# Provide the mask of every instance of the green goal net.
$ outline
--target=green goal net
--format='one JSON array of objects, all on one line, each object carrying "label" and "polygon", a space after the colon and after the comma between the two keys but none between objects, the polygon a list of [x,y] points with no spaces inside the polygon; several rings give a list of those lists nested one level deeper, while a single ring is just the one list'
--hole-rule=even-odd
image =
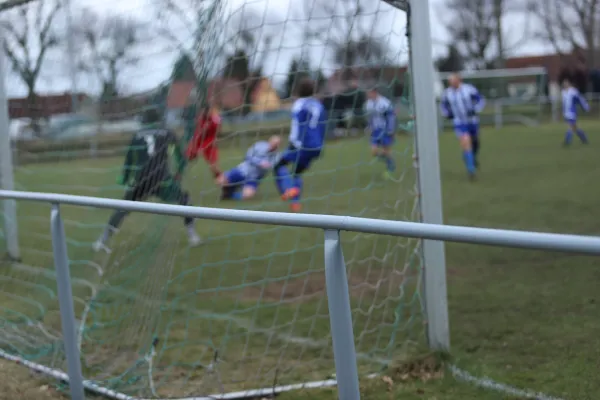
[{"label": "green goal net", "polygon": [[[409,52],[404,13],[381,1],[310,1],[302,2],[158,0],[147,3],[83,0],[72,6],[72,52],[66,56],[62,48],[50,46],[43,64],[44,76],[51,76],[53,84],[39,83],[35,106],[28,102],[24,85],[16,84],[9,109],[14,121],[21,118],[37,122],[14,134],[14,168],[16,189],[122,199],[125,189],[117,183],[131,140],[140,126],[139,114],[148,108],[160,109],[163,121],[185,148],[194,132],[198,108],[207,103],[220,114],[223,124],[218,140],[220,168],[227,171],[243,161],[249,145],[274,135],[282,136],[284,150],[290,130],[290,112],[299,81],[309,78],[317,83],[317,96],[326,106],[330,117],[322,156],[305,172],[301,203],[303,212],[411,221],[420,220],[413,140],[410,130],[411,105],[406,70]],[[194,228],[205,244],[190,248],[182,220],[165,216],[129,214],[104,250],[94,252],[93,245],[105,228],[111,213],[103,209],[63,207],[84,376],[108,397],[179,398],[227,393],[263,390],[253,393],[266,396],[284,385],[328,386],[335,371],[325,290],[322,232],[316,230],[198,220]],[[390,363],[420,350],[425,340],[421,295],[421,253],[419,240],[347,233],[342,235],[348,271],[359,370],[364,376],[382,371]],[[3,357],[33,363],[56,377],[65,368],[47,206],[19,202],[17,214],[21,260],[4,262],[0,276],[0,347]],[[192,204],[201,206],[288,212],[290,204],[281,200],[271,172],[262,180],[255,197],[246,201],[224,201],[206,162],[201,158],[186,165],[180,185],[190,194]],[[388,175],[382,157],[373,157],[362,106],[366,90],[375,86],[393,102],[399,119],[392,151],[396,169]],[[52,0],[0,14],[2,21],[48,19],[54,9]],[[67,10],[57,1],[54,23],[60,31]],[[9,49],[23,46],[8,36]],[[24,47],[33,54],[38,50],[32,41]],[[12,69],[11,81],[20,82],[18,70]],[[177,188],[169,187],[169,197],[175,200]]]}]

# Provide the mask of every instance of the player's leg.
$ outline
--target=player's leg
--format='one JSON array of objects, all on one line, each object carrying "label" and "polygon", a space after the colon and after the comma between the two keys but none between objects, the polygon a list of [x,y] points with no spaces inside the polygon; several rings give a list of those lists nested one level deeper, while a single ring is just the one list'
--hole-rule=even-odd
[{"label": "player's leg", "polygon": [[383,135],[380,140],[380,158],[385,162],[386,166],[385,177],[387,178],[391,178],[391,174],[395,171],[396,167],[395,162],[393,158],[391,149],[395,139],[393,135]]},{"label": "player's leg", "polygon": [[274,167],[273,169],[275,177],[275,182],[278,190],[284,200],[289,199],[290,192],[294,187],[292,176],[288,167],[290,165],[295,165],[300,151],[294,150],[288,150],[284,151],[278,163]]},{"label": "player's leg", "polygon": [[222,174],[218,166],[219,153],[217,145],[215,140],[211,140],[202,146],[202,151],[203,157],[208,164],[212,174],[215,178]]},{"label": "player's leg", "polygon": [[220,200],[227,200],[231,199],[236,188],[234,185],[229,184],[230,179],[229,176],[232,173],[229,171],[227,171],[222,174],[216,177],[216,184],[221,187],[221,195]]},{"label": "player's leg", "polygon": [[257,179],[253,179],[245,182],[243,188],[242,187],[240,199],[243,200],[248,200],[253,198],[256,194],[260,182],[261,181]]},{"label": "player's leg", "polygon": [[573,119],[570,124],[570,130],[574,132],[578,137],[583,144],[588,144],[588,139],[584,131],[577,126],[577,123],[575,119]]},{"label": "player's leg", "polygon": [[469,134],[470,136],[474,162],[475,168],[479,168],[479,160],[478,156],[480,148],[480,131],[478,123],[474,123],[469,125]]},{"label": "player's leg", "polygon": [[241,200],[242,196],[241,191],[238,189],[242,186],[246,179],[246,177],[238,167],[236,167],[226,172],[217,177],[217,182],[222,188],[221,200]]},{"label": "player's leg", "polygon": [[463,154],[463,158],[469,177],[474,178],[476,168],[475,167],[473,151],[471,139],[467,126],[461,125],[455,126],[455,131],[459,141]]},{"label": "player's leg", "polygon": [[576,125],[574,120],[570,119],[566,119],[567,127],[567,129],[565,133],[563,144],[565,147],[570,145],[572,140],[573,134],[576,129]]},{"label": "player's leg", "polygon": [[299,154],[296,163],[292,172],[292,179],[293,187],[282,196],[283,200],[290,200],[290,209],[294,212],[299,212],[301,209],[300,200],[303,188],[303,173],[307,171],[315,160],[319,157],[320,153],[315,151],[304,151]]},{"label": "player's leg", "polygon": [[311,152],[302,151],[298,151],[295,157],[295,161],[291,169],[290,187],[282,194],[282,200],[287,201],[291,201],[294,203],[298,203],[299,201],[303,185],[301,174],[309,168],[313,158]]},{"label": "player's leg", "polygon": [[371,150],[371,155],[375,158],[379,158],[381,152],[380,145],[380,136],[378,132],[371,132],[370,142]]},{"label": "player's leg", "polygon": [[[180,182],[168,177],[161,182],[161,183],[155,194],[161,201],[168,203],[174,203],[180,205],[187,206],[191,205],[190,197],[189,193],[182,188]],[[187,232],[189,244],[192,246],[196,246],[201,244],[202,240],[195,230],[194,219],[190,217],[184,217],[183,221]]]},{"label": "player's leg", "polygon": [[[124,220],[129,213],[128,211],[121,210],[117,210],[112,213],[104,230],[100,237],[94,242],[93,247],[94,251],[105,251],[109,253],[112,252],[108,246],[108,243],[112,236],[117,233]],[[127,189],[123,198],[123,200],[132,201],[142,201],[149,197],[152,187],[147,183],[139,183],[134,186]]]}]

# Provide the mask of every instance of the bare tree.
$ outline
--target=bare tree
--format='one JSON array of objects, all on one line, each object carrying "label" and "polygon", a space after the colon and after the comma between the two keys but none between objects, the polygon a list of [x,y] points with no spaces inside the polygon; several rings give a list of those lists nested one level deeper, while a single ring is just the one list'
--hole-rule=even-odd
[{"label": "bare tree", "polygon": [[597,67],[600,62],[597,52],[600,48],[600,0],[531,0],[530,7],[537,19],[539,28],[536,32],[536,37],[543,42],[552,46],[556,52],[563,55],[571,52],[576,49],[584,49],[587,68]]},{"label": "bare tree", "polygon": [[188,49],[194,44],[189,42],[189,38],[197,39],[201,33],[203,22],[205,22],[206,14],[210,13],[210,9],[213,4],[218,3],[213,0],[159,0],[155,2],[157,19],[160,25],[159,32],[162,36],[166,37],[170,43],[172,45],[179,49]]},{"label": "bare tree", "polygon": [[222,7],[222,1],[208,0],[158,0],[154,2],[156,19],[159,24],[158,32],[161,39],[166,39],[168,48],[185,54],[194,62],[195,72],[198,79],[203,80],[209,75],[216,75],[223,61],[214,59],[224,58],[221,50],[222,28],[224,24],[224,11]]},{"label": "bare tree", "polygon": [[[53,24],[62,7],[62,2],[58,0],[48,0],[22,6],[18,8],[5,12],[0,20],[0,36],[6,38],[3,43],[4,50],[11,67],[18,75],[27,88],[28,105],[31,109],[31,114],[34,121],[40,117],[36,102],[36,86],[46,57],[48,53],[59,46],[60,40]],[[38,125],[34,123],[35,130],[39,133]]]},{"label": "bare tree", "polygon": [[143,28],[139,21],[115,15],[102,16],[88,9],[82,9],[78,20],[78,24],[73,30],[78,40],[80,59],[79,70],[94,74],[102,86],[103,96],[117,96],[120,86],[120,79],[123,72],[128,68],[135,65],[139,62],[138,48],[142,40],[143,34]]},{"label": "bare tree", "polygon": [[[452,44],[458,48],[468,65],[476,69],[495,68],[503,68],[507,57],[526,42],[531,39],[529,9],[524,1],[516,0],[449,0],[443,10],[444,15],[440,17],[449,33]],[[515,16],[519,16],[519,22],[507,27],[506,22],[512,20]]]},{"label": "bare tree", "polygon": [[225,30],[223,44],[223,53],[229,57],[235,54],[239,54],[243,53],[248,59],[248,68],[251,74],[256,75],[260,75],[266,61],[272,50],[273,39],[278,32],[276,28],[280,25],[276,23],[277,15],[268,11],[261,15],[258,10],[247,7],[243,7],[240,11],[233,14],[229,17],[225,24]]},{"label": "bare tree", "polygon": [[304,22],[301,28],[304,42],[315,40],[330,49],[333,55],[332,60],[337,66],[344,68],[348,71],[354,67],[387,64],[390,50],[384,38],[377,36],[376,28],[383,16],[383,12],[379,10],[380,2],[364,0],[303,0],[300,13]]}]

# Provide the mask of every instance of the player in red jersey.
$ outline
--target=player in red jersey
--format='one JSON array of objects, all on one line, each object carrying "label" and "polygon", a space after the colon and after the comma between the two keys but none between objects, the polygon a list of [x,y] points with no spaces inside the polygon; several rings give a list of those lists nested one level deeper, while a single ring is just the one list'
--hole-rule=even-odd
[{"label": "player in red jersey", "polygon": [[218,157],[217,136],[221,128],[222,123],[221,118],[217,112],[209,107],[205,107],[201,110],[197,120],[194,135],[187,148],[186,155],[189,160],[194,160],[200,152],[203,158],[208,164],[211,171],[216,178],[220,176],[221,172],[218,166]]}]

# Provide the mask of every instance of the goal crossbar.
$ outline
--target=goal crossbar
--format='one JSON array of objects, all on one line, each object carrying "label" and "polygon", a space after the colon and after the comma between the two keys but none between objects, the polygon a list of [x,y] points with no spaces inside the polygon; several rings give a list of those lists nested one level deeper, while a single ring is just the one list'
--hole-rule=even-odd
[{"label": "goal crossbar", "polygon": [[16,7],[22,6],[35,1],[37,0],[5,0],[7,1],[0,2],[0,13]]},{"label": "goal crossbar", "polygon": [[398,9],[403,11],[407,11],[409,7],[409,0],[382,0],[386,3]]}]

